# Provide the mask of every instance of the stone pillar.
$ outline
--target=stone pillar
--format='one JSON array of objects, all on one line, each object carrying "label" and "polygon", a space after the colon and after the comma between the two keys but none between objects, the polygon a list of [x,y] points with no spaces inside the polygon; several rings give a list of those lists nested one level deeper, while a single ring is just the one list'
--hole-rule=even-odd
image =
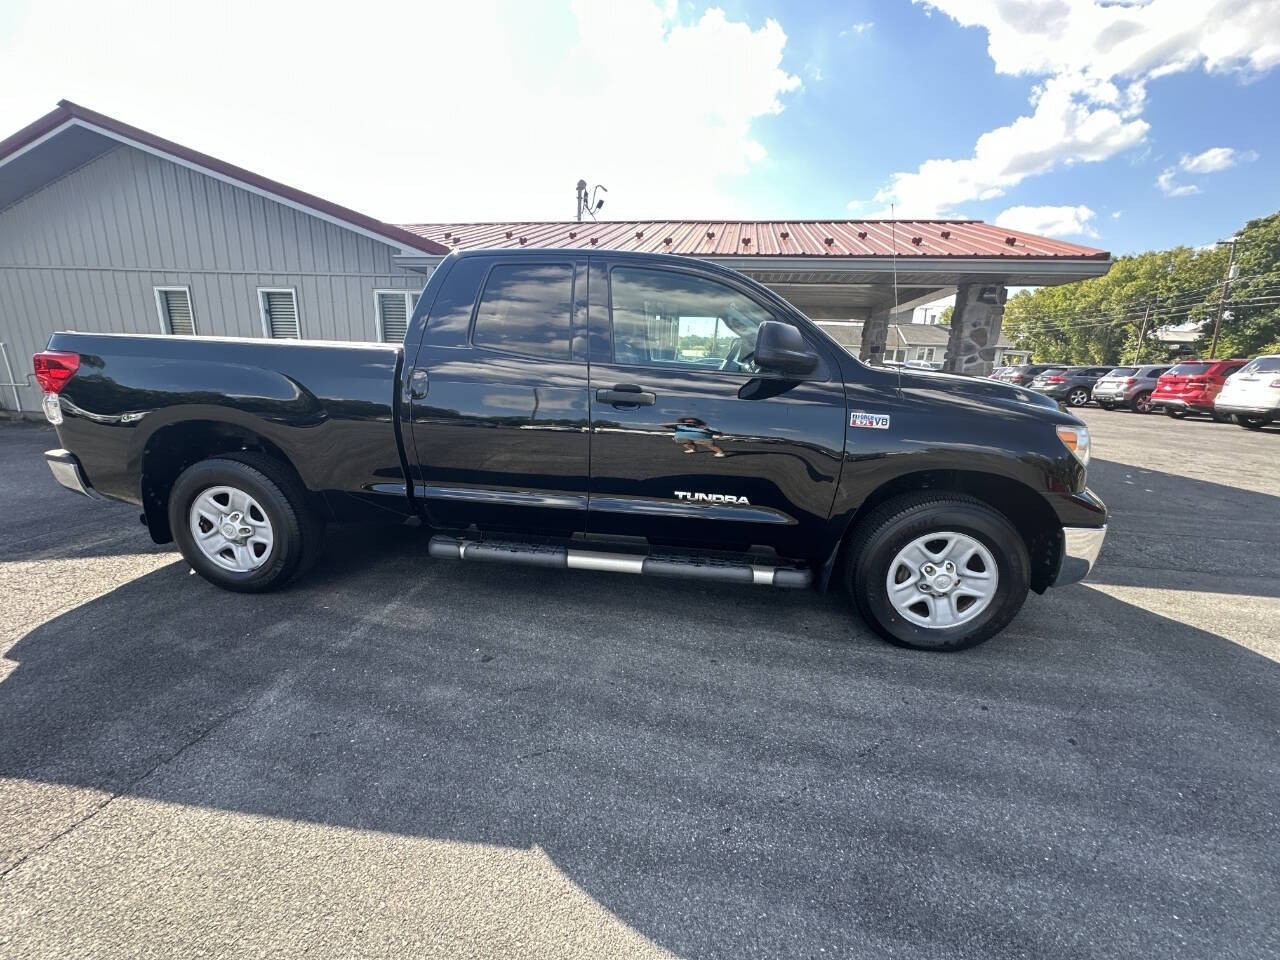
[{"label": "stone pillar", "polygon": [[879,363],[883,360],[887,337],[887,332],[890,309],[888,305],[873,308],[863,326],[858,358],[866,363]]},{"label": "stone pillar", "polygon": [[951,321],[947,352],[943,370],[973,376],[987,376],[993,368],[997,344],[999,340],[1008,288],[1001,284],[973,284],[959,285]]}]

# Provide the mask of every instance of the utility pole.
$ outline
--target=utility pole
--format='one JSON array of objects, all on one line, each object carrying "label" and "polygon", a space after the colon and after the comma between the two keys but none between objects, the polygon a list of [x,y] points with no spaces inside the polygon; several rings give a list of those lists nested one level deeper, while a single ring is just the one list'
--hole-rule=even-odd
[{"label": "utility pole", "polygon": [[1236,275],[1235,256],[1238,237],[1233,237],[1228,241],[1219,241],[1218,246],[1228,242],[1230,246],[1229,262],[1226,277],[1223,282],[1216,314],[1210,352],[1210,359],[1215,359],[1222,316],[1230,283]]},{"label": "utility pole", "polygon": [[1141,323],[1139,335],[1135,350],[1133,365],[1139,365],[1141,352],[1145,337],[1148,321],[1152,312],[1152,304],[1148,303]]}]

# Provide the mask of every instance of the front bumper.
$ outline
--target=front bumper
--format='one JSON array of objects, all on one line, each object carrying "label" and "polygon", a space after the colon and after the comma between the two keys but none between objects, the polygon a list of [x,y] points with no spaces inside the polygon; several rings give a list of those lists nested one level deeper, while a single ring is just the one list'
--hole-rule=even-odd
[{"label": "front bumper", "polygon": [[1107,529],[1105,525],[1099,528],[1067,526],[1063,528],[1063,554],[1053,586],[1060,586],[1081,581],[1090,573],[1102,548]]},{"label": "front bumper", "polygon": [[101,499],[101,495],[97,493],[87,479],[79,462],[75,455],[63,448],[45,451],[46,461],[54,477],[60,484],[68,489],[93,499]]}]

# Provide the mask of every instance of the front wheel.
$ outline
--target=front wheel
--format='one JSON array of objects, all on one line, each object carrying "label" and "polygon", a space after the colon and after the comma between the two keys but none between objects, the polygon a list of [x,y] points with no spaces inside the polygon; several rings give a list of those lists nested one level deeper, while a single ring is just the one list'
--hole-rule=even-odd
[{"label": "front wheel", "polygon": [[924,492],[897,497],[880,506],[860,523],[851,542],[844,570],[845,585],[866,622],[890,643],[928,651],[957,651],[978,645],[1004,629],[1021,608],[1029,590],[1030,564],[1025,543],[1006,517],[980,501],[967,495]]},{"label": "front wheel", "polygon": [[1090,392],[1084,388],[1075,388],[1068,394],[1067,401],[1070,406],[1075,407],[1080,407],[1085,405],[1089,402],[1090,396]]},{"label": "front wheel", "polygon": [[192,568],[209,582],[228,590],[240,592],[261,592],[280,586],[309,567],[318,556],[323,538],[323,523],[311,505],[305,489],[289,469],[272,458],[252,453],[232,453],[195,463],[180,474],[171,491],[168,508],[170,525],[179,549]]},{"label": "front wheel", "polygon": [[1132,401],[1132,411],[1143,415],[1152,413],[1151,392],[1137,394]]}]

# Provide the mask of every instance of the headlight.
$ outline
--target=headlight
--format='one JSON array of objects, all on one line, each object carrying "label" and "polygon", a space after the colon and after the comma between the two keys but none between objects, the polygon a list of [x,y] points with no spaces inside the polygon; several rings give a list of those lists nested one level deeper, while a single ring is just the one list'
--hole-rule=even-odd
[{"label": "headlight", "polygon": [[1090,439],[1088,429],[1083,426],[1057,426],[1056,431],[1058,436],[1061,441],[1076,457],[1086,468],[1090,458]]}]

